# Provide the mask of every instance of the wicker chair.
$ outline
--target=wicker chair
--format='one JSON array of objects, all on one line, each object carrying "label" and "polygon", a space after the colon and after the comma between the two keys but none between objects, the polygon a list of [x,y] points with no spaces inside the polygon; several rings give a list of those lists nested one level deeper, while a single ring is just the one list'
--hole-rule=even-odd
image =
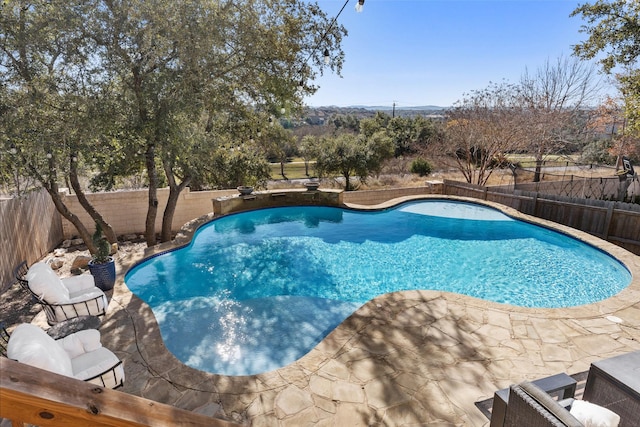
[{"label": "wicker chair", "polygon": [[621,418],[620,427],[627,427],[638,426],[640,422],[640,350],[624,354],[592,363],[589,372],[584,392],[584,399],[609,409],[618,414]]},{"label": "wicker chair", "polygon": [[556,400],[534,383],[526,381],[520,384],[512,385],[509,389],[508,402],[504,416],[503,426],[516,427],[522,426],[533,427],[563,427],[606,426],[617,427],[622,425],[620,415],[603,406],[588,401],[571,398]]},{"label": "wicker chair", "polygon": [[9,337],[6,347],[8,358],[62,375],[67,376],[108,388],[118,388],[124,385],[124,375],[123,362],[112,352],[100,344],[100,331],[93,329],[79,331],[56,341],[40,328],[31,324],[25,323],[16,327]]},{"label": "wicker chair", "polygon": [[534,427],[583,427],[583,424],[570,414],[566,408],[550,396],[535,385],[529,382],[522,382],[524,383],[510,386],[509,399],[505,415],[504,426],[513,427],[519,427],[523,426]]},{"label": "wicker chair", "polygon": [[[107,307],[107,300],[104,292],[94,285],[93,277],[87,274],[60,279],[47,264],[40,262],[28,268],[25,260],[14,269],[14,276],[20,285],[29,292],[42,307],[45,312],[49,325],[51,325],[80,316],[90,315],[99,317],[105,315]],[[54,293],[55,299],[50,295]]]}]

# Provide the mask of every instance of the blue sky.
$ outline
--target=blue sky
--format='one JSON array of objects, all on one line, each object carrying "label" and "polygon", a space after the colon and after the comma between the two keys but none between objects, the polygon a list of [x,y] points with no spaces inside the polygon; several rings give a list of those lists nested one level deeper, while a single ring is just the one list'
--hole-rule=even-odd
[{"label": "blue sky", "polygon": [[[468,92],[485,88],[492,82],[508,81],[516,83],[527,68],[533,72],[547,61],[572,55],[572,46],[587,39],[587,35],[578,31],[583,22],[581,18],[568,16],[573,10],[586,1],[562,0],[366,0],[361,14],[354,10],[356,0],[351,0],[337,20],[350,32],[343,42],[345,57],[342,77],[329,73],[313,82],[321,88],[304,102],[309,106],[350,105],[390,106],[395,102],[398,107],[430,105],[450,106]],[[345,0],[318,0],[318,3],[330,18],[336,16]]]}]

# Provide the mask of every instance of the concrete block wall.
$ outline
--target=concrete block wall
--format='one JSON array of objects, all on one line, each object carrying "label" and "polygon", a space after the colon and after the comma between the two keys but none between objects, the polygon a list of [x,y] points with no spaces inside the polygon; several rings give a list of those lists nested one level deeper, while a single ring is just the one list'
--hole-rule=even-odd
[{"label": "concrete block wall", "polygon": [[[118,235],[144,233],[148,202],[148,193],[146,189],[136,190],[86,194],[87,198],[104,217]],[[237,190],[204,191],[192,192],[187,188],[181,192],[173,219],[172,228],[176,232],[186,223],[212,211],[212,199],[229,195],[237,194]],[[65,202],[71,211],[78,216],[83,223],[90,231],[94,231],[94,222],[79,203],[75,195],[66,195]],[[156,218],[156,232],[161,232],[162,217],[169,193],[169,189],[158,189],[158,214]],[[63,233],[65,240],[77,235],[76,229],[70,222],[63,218]]]},{"label": "concrete block wall", "polygon": [[[146,189],[134,190],[86,194],[87,199],[114,229],[117,235],[134,234],[144,233],[148,202],[148,193]],[[224,197],[235,196],[239,193],[235,189],[229,190],[205,191],[192,192],[187,188],[181,192],[173,219],[172,230],[177,231],[185,224],[190,221],[212,212],[214,199]],[[443,187],[441,182],[433,182],[421,187],[400,188],[377,190],[346,192],[342,193],[344,203],[349,203],[365,205],[375,205],[397,197],[425,194],[442,194]],[[71,211],[77,215],[91,233],[94,229],[93,221],[80,205],[75,195],[66,195],[64,201]],[[168,188],[158,190],[158,212],[155,225],[157,233],[161,231],[162,217],[169,193]],[[68,239],[77,235],[76,229],[70,222],[63,218],[62,223],[64,239]]]}]

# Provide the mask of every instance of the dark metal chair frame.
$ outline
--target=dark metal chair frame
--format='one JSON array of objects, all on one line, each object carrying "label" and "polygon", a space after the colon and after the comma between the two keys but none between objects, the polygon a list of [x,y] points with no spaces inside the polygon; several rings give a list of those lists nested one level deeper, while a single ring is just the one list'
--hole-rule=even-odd
[{"label": "dark metal chair frame", "polygon": [[[109,375],[113,377],[115,385],[112,389],[118,389],[124,385],[124,377],[117,383],[117,378],[116,369],[123,364],[123,360],[119,360],[118,362],[109,368],[102,372],[94,376],[84,380],[85,382],[89,382],[95,379],[100,378],[101,385],[106,388],[105,378]],[[6,329],[4,324],[0,324],[0,356],[7,357],[7,351],[8,345],[10,338],[10,333]]]},{"label": "dark metal chair frame", "polygon": [[[101,317],[106,314],[106,303],[100,311],[99,300],[104,297],[98,296],[84,301],[80,301],[71,303],[57,304],[48,303],[30,289],[27,281],[24,277],[28,271],[28,267],[26,261],[22,261],[14,270],[14,276],[17,281],[24,289],[28,291],[37,302],[42,305],[45,312],[48,324],[53,325],[61,321],[70,319],[84,315],[79,313],[77,306],[84,305],[88,314],[91,308],[95,305],[95,316]],[[65,317],[61,320],[57,318],[61,314]]]},{"label": "dark metal chair frame", "polygon": [[0,356],[5,357],[7,357],[7,349],[8,343],[10,336],[9,332],[6,330],[5,325],[4,323],[0,323]]}]

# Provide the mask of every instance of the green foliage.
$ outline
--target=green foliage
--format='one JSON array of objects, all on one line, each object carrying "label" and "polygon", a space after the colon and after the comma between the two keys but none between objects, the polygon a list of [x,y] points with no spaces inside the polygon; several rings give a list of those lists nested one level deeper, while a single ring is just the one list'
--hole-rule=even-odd
[{"label": "green foliage", "polygon": [[[599,0],[592,3],[585,3],[574,10],[571,16],[581,16],[585,22],[580,31],[589,35],[587,40],[574,46],[574,53],[582,59],[592,59],[598,57],[604,71],[610,74],[616,67],[623,70],[617,77],[625,106],[625,116],[627,120],[627,132],[636,138],[640,138],[640,70],[638,70],[638,61],[640,57],[640,2],[636,0]],[[632,146],[635,152],[640,151],[637,140]]]},{"label": "green foliage", "polygon": [[360,121],[355,115],[351,114],[340,114],[333,116],[330,120],[334,125],[336,130],[345,130],[353,132],[358,132],[360,127]]},{"label": "green foliage", "polygon": [[357,135],[346,133],[331,137],[322,138],[319,143],[318,155],[315,167],[319,177],[337,174],[345,178],[345,187],[347,191],[352,190],[351,177],[358,177],[363,183],[369,175],[377,173],[381,170],[383,161],[393,156],[393,142],[382,132],[377,132],[368,138],[361,134]]},{"label": "green foliage", "polygon": [[410,172],[417,174],[422,177],[427,176],[432,172],[432,165],[425,159],[419,157],[414,159],[412,163],[410,168]]},{"label": "green foliage", "polygon": [[604,57],[600,61],[605,72],[609,73],[615,66],[634,66],[640,55],[640,3],[636,0],[599,0],[593,3],[585,3],[574,10],[570,16],[580,16],[587,22],[581,27],[581,32],[589,34],[589,39],[574,46],[574,53],[582,58],[589,59],[595,58],[599,54],[604,53]]},{"label": "green foliage", "polygon": [[615,156],[611,156],[612,143],[612,139],[596,139],[587,144],[584,148],[581,157],[581,161],[585,163],[611,164],[615,164]]},{"label": "green foliage", "polygon": [[95,231],[92,237],[92,241],[96,249],[96,253],[93,254],[92,258],[92,262],[98,264],[102,264],[106,263],[110,261],[110,256],[111,246],[104,236],[100,223],[96,222],[95,225]]},{"label": "green foliage", "polygon": [[438,133],[436,124],[432,121],[419,116],[413,117],[392,117],[385,113],[378,112],[374,118],[361,120],[360,125],[361,132],[365,135],[370,136],[379,131],[384,131],[394,144],[394,156],[397,157],[414,154],[426,148],[429,142]]},{"label": "green foliage", "polygon": [[[625,74],[617,76],[620,84],[620,89],[623,95],[625,108],[624,111],[626,122],[626,131],[627,135],[635,139],[631,145],[635,148],[635,155],[640,157],[640,70],[631,70]],[[633,156],[634,153],[626,153]]]},{"label": "green foliage", "polygon": [[211,183],[211,188],[234,188],[240,185],[258,187],[264,187],[267,181],[270,177],[270,167],[264,156],[258,148],[251,144],[248,144],[236,147],[224,148],[217,149],[208,159],[207,165],[203,165],[200,172],[205,182]]},{"label": "green foliage", "polygon": [[[252,134],[264,128],[268,115],[277,115],[283,105],[294,112],[301,107],[303,97],[315,91],[312,86],[298,87],[300,81],[307,82],[327,70],[340,72],[344,57],[340,45],[347,29],[332,22],[317,4],[299,0],[238,0],[231,2],[168,2],[161,0],[135,0],[124,2],[97,0],[71,0],[63,2],[5,2],[0,11],[0,80],[2,87],[0,125],[9,143],[17,146],[23,170],[56,195],[58,184],[68,180],[71,159],[76,158],[97,174],[92,181],[93,188],[111,189],[127,174],[143,174],[151,199],[156,199],[156,188],[168,185],[173,196],[167,204],[164,221],[170,224],[174,197],[193,179],[205,186],[241,180],[262,181],[268,168],[263,160],[248,167],[247,160],[219,154],[230,140],[238,147]],[[217,156],[231,169],[230,176],[204,169],[206,161]],[[156,208],[151,202],[146,223],[148,242],[154,235]],[[326,66],[323,61],[323,49],[329,50],[333,61]],[[239,163],[248,171],[240,178]],[[322,49],[317,47],[321,33]]]}]

